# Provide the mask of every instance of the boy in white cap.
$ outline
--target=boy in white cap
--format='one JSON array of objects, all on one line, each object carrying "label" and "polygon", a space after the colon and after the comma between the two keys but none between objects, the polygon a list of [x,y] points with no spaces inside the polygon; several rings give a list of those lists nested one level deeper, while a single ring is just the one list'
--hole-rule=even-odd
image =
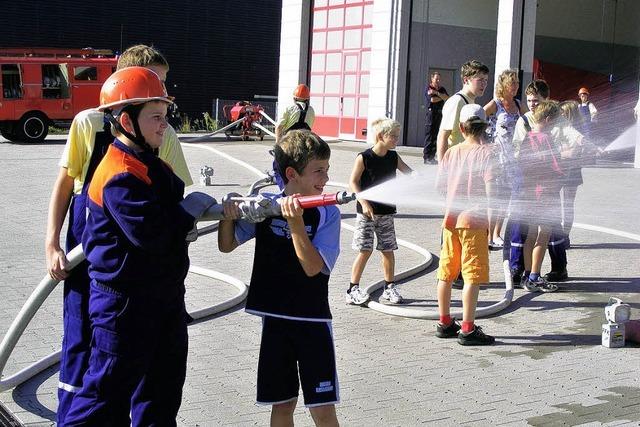
[{"label": "boy in white cap", "polygon": [[[438,273],[438,302],[440,321],[437,326],[436,336],[440,338],[450,338],[457,337],[460,345],[489,345],[495,341],[494,337],[485,334],[479,326],[475,325],[475,313],[479,292],[479,285],[489,284],[489,256],[487,232],[491,217],[491,202],[494,156],[490,145],[483,144],[483,137],[488,124],[483,108],[477,104],[469,104],[461,107],[459,129],[464,137],[464,141],[448,149],[444,154],[439,165],[437,186],[441,193],[446,194],[446,210],[443,223],[442,245]],[[463,312],[462,325],[458,324],[450,315],[451,285],[461,272],[464,280],[462,299]]]}]

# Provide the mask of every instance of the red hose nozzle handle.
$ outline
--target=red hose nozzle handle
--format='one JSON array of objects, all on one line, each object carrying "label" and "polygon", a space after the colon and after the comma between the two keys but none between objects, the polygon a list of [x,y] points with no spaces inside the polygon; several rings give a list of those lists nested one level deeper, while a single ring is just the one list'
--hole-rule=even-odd
[{"label": "red hose nozzle handle", "polygon": [[302,208],[311,208],[321,206],[325,206],[339,204],[344,204],[356,199],[355,193],[348,193],[344,190],[343,192],[324,194],[313,196],[301,196],[297,198]]}]

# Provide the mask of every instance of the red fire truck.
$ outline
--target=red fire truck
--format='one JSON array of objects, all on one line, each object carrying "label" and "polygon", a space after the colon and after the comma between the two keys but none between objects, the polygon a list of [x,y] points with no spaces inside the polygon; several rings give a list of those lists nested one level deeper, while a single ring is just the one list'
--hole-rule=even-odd
[{"label": "red fire truck", "polygon": [[49,125],[66,127],[77,113],[85,109],[97,106],[99,102],[99,93],[103,83],[116,68],[117,58],[111,51],[91,49],[59,49],[49,48],[21,49],[0,48],[0,134],[11,141],[41,142],[47,136]]}]

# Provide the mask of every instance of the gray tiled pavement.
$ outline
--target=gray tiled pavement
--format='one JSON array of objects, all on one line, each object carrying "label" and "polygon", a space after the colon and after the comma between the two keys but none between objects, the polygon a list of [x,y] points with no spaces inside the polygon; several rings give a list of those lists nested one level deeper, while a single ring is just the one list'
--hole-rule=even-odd
[{"label": "gray tiled pavement", "polygon": [[[572,234],[573,249],[569,251],[569,272],[573,279],[556,294],[527,294],[517,289],[513,303],[504,312],[478,322],[498,339],[494,347],[464,348],[451,341],[434,338],[435,322],[394,317],[363,308],[343,305],[343,292],[348,283],[353,253],[350,248],[351,233],[343,230],[341,256],[330,282],[330,301],[332,305],[342,402],[336,410],[343,426],[486,425],[638,425],[640,421],[640,351],[637,345],[618,350],[600,347],[600,326],[603,321],[603,306],[611,294],[633,304],[632,317],[640,318],[640,241],[578,228]],[[254,404],[260,321],[238,309],[191,326],[188,374],[178,423],[185,426],[268,425],[269,409]],[[0,144],[0,177],[3,187],[0,206],[0,335],[4,333],[31,292],[44,274],[44,239],[48,199],[63,146],[60,138],[52,138],[43,145]],[[585,185],[578,191],[575,221],[640,234],[640,170],[625,168],[585,168]],[[58,348],[61,334],[61,288],[47,300],[20,341],[5,370],[7,376]],[[26,425],[51,425],[55,419],[57,371],[54,367],[15,389],[0,394],[0,401]],[[187,144],[184,149],[194,179],[203,163],[215,167],[214,186],[204,188],[196,184],[193,188],[220,197],[228,191],[244,192],[255,177],[252,173],[208,151]],[[203,237],[191,246],[192,263],[249,280],[252,251],[250,243],[231,254],[218,253],[213,235]],[[401,206],[396,224],[398,236],[438,254],[440,211],[422,211]],[[226,299],[236,292],[231,286],[190,274],[187,280],[187,303],[190,311]],[[264,170],[269,167],[268,143],[215,141],[205,144]],[[400,290],[411,306],[436,308],[434,268],[402,284]],[[332,143],[331,179],[346,183],[355,154],[364,146],[350,142]],[[489,304],[502,298],[500,254],[492,253],[492,285],[480,293],[481,304]],[[397,272],[414,265],[421,257],[402,247],[397,253]],[[401,156],[412,166],[421,166],[420,149],[400,147]],[[373,256],[362,282],[380,279],[380,257]],[[295,414],[296,425],[314,425],[300,402]],[[353,206],[342,207],[345,222],[352,222]],[[434,173],[435,167],[429,166],[424,173]],[[454,291],[453,298],[460,299],[460,291]]]}]

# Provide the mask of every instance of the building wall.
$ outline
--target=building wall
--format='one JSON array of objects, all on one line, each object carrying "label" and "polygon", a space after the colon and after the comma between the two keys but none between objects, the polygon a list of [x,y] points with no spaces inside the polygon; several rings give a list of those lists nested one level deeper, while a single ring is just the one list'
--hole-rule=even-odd
[{"label": "building wall", "polygon": [[451,95],[462,88],[459,70],[461,65],[471,59],[476,59],[487,65],[491,71],[487,88],[484,95],[475,101],[483,106],[493,95],[493,69],[495,61],[497,14],[497,0],[484,0],[475,2],[438,0],[424,1],[414,0],[412,11],[406,93],[406,113],[401,119],[404,126],[405,145],[420,146],[424,144],[424,130],[426,111],[424,92],[429,73],[435,69],[441,71],[445,81],[451,81],[453,85],[443,84]]},{"label": "building wall", "polygon": [[299,83],[309,84],[309,64],[311,13],[311,0],[283,0],[280,37],[280,67],[278,77],[278,117],[281,117],[285,109],[291,105],[293,91]]},{"label": "building wall", "polygon": [[538,0],[538,24],[535,32],[539,36],[561,39],[573,39],[599,43],[612,43],[640,47],[640,2],[636,0]]},{"label": "building wall", "polygon": [[[424,144],[424,129],[425,107],[424,90],[429,72],[435,70],[441,71],[448,92],[454,93],[462,87],[459,75],[460,64],[476,58],[490,67],[490,82],[484,95],[476,100],[483,105],[492,98],[494,90],[494,74],[496,65],[496,49],[509,45],[507,62],[502,49],[500,68],[519,67],[523,70],[522,85],[526,85],[532,77],[534,57],[542,63],[564,64],[567,75],[578,76],[579,72],[568,72],[569,68],[612,76],[608,91],[617,102],[619,94],[636,93],[640,61],[637,46],[640,42],[640,1],[633,0],[482,0],[373,0],[373,11],[368,116],[369,121],[385,115],[403,122],[404,133],[401,144],[419,146]],[[499,4],[503,6],[503,19],[518,19],[508,29],[507,37],[517,37],[518,47],[497,38]],[[316,0],[317,5],[334,6],[356,2],[361,0]],[[560,80],[553,92],[560,93],[557,88],[563,83],[577,84]],[[547,69],[562,70],[548,65]],[[359,89],[364,93],[364,84]]]},{"label": "building wall", "polygon": [[277,95],[279,59],[279,40],[282,6],[282,0],[265,0],[258,2],[241,2],[229,0],[203,1],[188,0],[180,1],[159,0],[149,3],[114,0],[103,2],[48,0],[24,0],[2,3],[0,15],[0,47],[59,47],[72,48],[93,47],[118,51],[137,43],[153,44],[166,55],[171,67],[167,82],[169,93],[175,96],[180,110],[194,116],[206,111],[211,111],[213,98],[252,99],[254,95]]},{"label": "building wall", "polygon": [[[547,0],[540,0],[538,8],[538,23],[536,27],[535,55],[542,63],[541,75],[551,83],[553,97],[561,100],[577,98],[578,87],[588,86],[591,93],[591,100],[598,106],[600,118],[598,126],[604,140],[633,123],[632,109],[637,100],[637,89],[640,76],[640,2],[633,0],[574,0],[570,2],[555,2]],[[617,123],[614,127],[606,124]]]}]

